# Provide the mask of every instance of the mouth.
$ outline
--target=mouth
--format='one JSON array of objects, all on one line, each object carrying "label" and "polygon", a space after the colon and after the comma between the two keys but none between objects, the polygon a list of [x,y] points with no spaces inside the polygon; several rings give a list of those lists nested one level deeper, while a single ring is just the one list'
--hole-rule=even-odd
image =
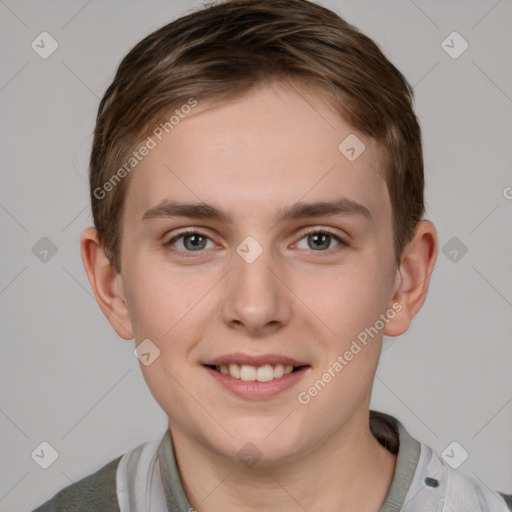
[{"label": "mouth", "polygon": [[299,365],[295,366],[291,364],[265,364],[257,366],[245,364],[231,363],[230,364],[210,365],[204,365],[209,368],[223,375],[229,376],[235,379],[247,382],[269,382],[274,380],[283,378],[285,376],[309,367],[309,365]]},{"label": "mouth", "polygon": [[202,366],[214,380],[218,384],[224,389],[237,396],[248,400],[255,400],[270,399],[279,395],[287,390],[295,387],[307,375],[312,371],[312,366],[301,361],[277,354],[253,355],[241,353],[231,353],[206,362]]}]

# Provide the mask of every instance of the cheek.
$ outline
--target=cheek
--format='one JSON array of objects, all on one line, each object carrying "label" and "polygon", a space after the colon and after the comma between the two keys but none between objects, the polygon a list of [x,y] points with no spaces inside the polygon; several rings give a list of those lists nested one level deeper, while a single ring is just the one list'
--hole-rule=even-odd
[{"label": "cheek", "polygon": [[163,355],[167,355],[172,347],[172,353],[176,355],[190,347],[194,340],[200,338],[199,333],[195,332],[209,317],[215,310],[215,302],[211,291],[218,279],[205,272],[200,274],[187,274],[168,267],[148,264],[127,268],[127,273],[130,277],[127,292],[128,307],[134,330],[135,339],[139,342],[148,338],[160,349]]},{"label": "cheek", "polygon": [[182,386],[186,383],[186,389],[195,396],[199,392],[189,377],[190,367],[190,352],[200,338],[199,328],[203,323],[207,308],[211,306],[205,295],[210,287],[206,278],[194,279],[149,264],[145,270],[131,273],[130,314],[133,318],[134,334],[138,344],[149,338],[156,348],[157,357],[147,366],[141,361],[140,367],[148,387],[157,401],[164,410],[171,411],[178,403],[181,410],[186,408]]},{"label": "cheek", "polygon": [[381,274],[381,270],[375,261],[370,264],[363,264],[363,257],[360,262],[344,267],[339,267],[337,271],[323,277],[317,276],[307,282],[300,295],[306,298],[305,302],[316,315],[324,322],[331,332],[341,344],[345,344],[367,327],[373,325],[378,316],[386,310],[389,292],[387,281]]},{"label": "cheek", "polygon": [[386,298],[388,293],[386,281],[382,276],[382,267],[375,262],[370,265],[366,259],[366,265],[356,265],[342,269],[336,279],[324,280],[324,294],[316,292],[314,296],[317,306],[318,315],[335,335],[322,336],[324,353],[314,374],[305,383],[297,399],[301,405],[307,403],[312,417],[316,417],[319,423],[335,424],[354,410],[370,396],[374,373],[377,367],[381,350],[381,337],[383,331],[379,315],[383,314],[387,308]]}]

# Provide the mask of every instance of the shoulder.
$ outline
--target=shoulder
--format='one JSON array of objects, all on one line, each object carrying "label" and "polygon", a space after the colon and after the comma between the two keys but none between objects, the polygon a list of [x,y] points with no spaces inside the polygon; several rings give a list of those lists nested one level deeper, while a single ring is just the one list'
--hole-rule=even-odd
[{"label": "shoulder", "polygon": [[512,494],[510,494],[508,495],[500,492],[499,494],[500,494],[505,501],[510,511],[511,510],[512,512]]},{"label": "shoulder", "polygon": [[419,463],[420,476],[424,482],[428,479],[438,484],[429,490],[434,496],[438,490],[436,502],[443,505],[442,510],[448,512],[462,510],[483,510],[491,512],[507,512],[512,511],[510,497],[499,492],[453,468],[444,460],[423,443],[420,447],[427,457],[422,468]]},{"label": "shoulder", "polygon": [[52,498],[37,508],[32,512],[75,512],[84,511],[91,512],[95,511],[108,512],[119,512],[119,507],[116,488],[116,475],[117,467],[122,456],[120,456],[107,464],[94,473],[63,489]]},{"label": "shoulder", "polygon": [[382,445],[398,456],[395,473],[387,499],[380,512],[399,510],[430,512],[458,512],[463,511],[510,512],[512,508],[512,496],[504,494],[492,489],[480,481],[471,478],[448,464],[451,454],[446,460],[441,457],[428,446],[418,441],[411,436],[399,420],[387,414],[370,410],[370,427],[372,432]]},{"label": "shoulder", "polygon": [[471,503],[479,507],[480,510],[487,510],[491,512],[509,512],[512,508],[512,496],[503,494],[479,481],[475,480],[452,468],[444,462],[448,476],[447,502],[453,504],[452,507],[456,507],[460,503]]}]

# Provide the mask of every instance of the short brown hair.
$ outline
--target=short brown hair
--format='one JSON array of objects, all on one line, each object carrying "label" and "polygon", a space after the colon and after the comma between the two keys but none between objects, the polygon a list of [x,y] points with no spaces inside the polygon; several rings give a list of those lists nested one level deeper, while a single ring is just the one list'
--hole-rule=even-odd
[{"label": "short brown hair", "polygon": [[291,80],[309,87],[320,95],[351,125],[362,133],[375,139],[383,151],[385,166],[384,173],[392,207],[394,247],[397,264],[405,246],[412,238],[416,227],[424,213],[424,185],[421,131],[413,109],[413,89],[404,77],[388,60],[374,42],[330,10],[308,0],[228,0],[207,5],[162,27],[139,42],[123,59],[99,106],[90,161],[90,189],[93,218],[100,242],[115,269],[120,272],[121,221],[129,178],[127,171],[119,173],[132,152],[170,110],[191,100],[221,102],[244,94],[255,85],[274,80]]}]

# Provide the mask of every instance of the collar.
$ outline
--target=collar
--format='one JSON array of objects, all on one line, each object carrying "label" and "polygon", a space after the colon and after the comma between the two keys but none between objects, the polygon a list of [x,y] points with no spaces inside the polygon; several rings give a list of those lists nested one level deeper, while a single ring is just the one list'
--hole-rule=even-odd
[{"label": "collar", "polygon": [[[420,453],[420,443],[412,437],[408,433],[401,423],[392,416],[376,411],[370,411],[370,430],[382,445],[397,456],[396,468],[387,497],[379,512],[397,512],[401,510],[418,464]],[[194,510],[185,494],[177,467],[170,430],[168,428],[158,448],[158,456],[163,488],[167,507],[169,512],[189,512]]]}]

